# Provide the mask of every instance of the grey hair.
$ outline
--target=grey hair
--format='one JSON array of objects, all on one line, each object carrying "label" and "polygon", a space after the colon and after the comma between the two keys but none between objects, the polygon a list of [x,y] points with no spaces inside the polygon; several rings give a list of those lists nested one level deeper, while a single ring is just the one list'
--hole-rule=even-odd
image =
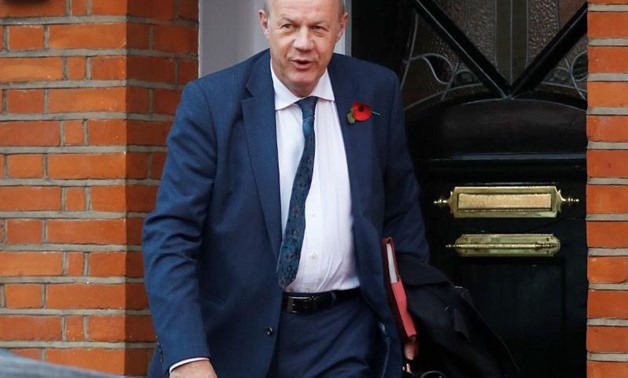
[{"label": "grey hair", "polygon": [[[263,9],[267,16],[270,14],[269,8],[270,9],[269,3],[273,0],[264,0],[263,5]],[[338,1],[340,8],[340,17],[342,17],[342,16],[346,11],[345,1],[343,0],[338,0]]]}]

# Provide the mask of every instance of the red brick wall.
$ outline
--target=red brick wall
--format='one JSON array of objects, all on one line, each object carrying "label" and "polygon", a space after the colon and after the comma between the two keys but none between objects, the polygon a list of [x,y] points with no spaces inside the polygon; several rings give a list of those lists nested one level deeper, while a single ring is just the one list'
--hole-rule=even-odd
[{"label": "red brick wall", "polygon": [[197,76],[197,0],[0,0],[0,347],[34,358],[125,375],[144,375],[154,339],[142,281],[141,252],[141,225],[144,214],[152,208],[165,151],[164,142],[183,84]]},{"label": "red brick wall", "polygon": [[[153,339],[141,280],[140,220],[151,207],[165,151],[163,144],[182,85],[197,75],[197,0],[0,0],[0,347],[40,359],[128,375],[144,375]],[[624,378],[628,369],[628,0],[590,0],[589,36],[588,205],[589,281],[588,378]]]},{"label": "red brick wall", "polygon": [[587,348],[589,353],[588,370],[587,376],[591,378],[613,378],[628,377],[628,0],[590,0],[588,21],[589,49],[588,116],[587,129],[589,141],[588,160],[587,213],[588,214],[587,233],[589,249],[588,274],[589,283]]}]

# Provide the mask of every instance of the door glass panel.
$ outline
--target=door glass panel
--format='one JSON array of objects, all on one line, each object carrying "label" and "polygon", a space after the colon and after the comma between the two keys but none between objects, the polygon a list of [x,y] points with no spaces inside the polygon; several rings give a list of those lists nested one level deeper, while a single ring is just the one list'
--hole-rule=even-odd
[{"label": "door glass panel", "polygon": [[413,22],[412,37],[409,42],[407,55],[403,62],[403,68],[401,80],[403,99],[407,109],[418,104],[426,105],[457,97],[464,97],[488,91],[458,57],[456,53],[431,29],[423,19],[416,15]]},{"label": "door glass panel", "polygon": [[478,0],[457,1],[437,0],[438,5],[457,26],[494,65],[496,60],[495,42],[496,34],[496,7],[494,1]]},{"label": "door glass panel", "polygon": [[[559,33],[573,19],[586,0],[529,0],[521,3],[508,0],[426,0],[423,2],[435,4],[474,47],[497,71],[511,87],[532,63],[541,56]],[[417,14],[413,20],[402,70],[402,88],[406,109],[427,107],[437,102],[458,98],[492,93],[478,78],[477,71],[470,70],[439,34],[430,27],[427,21]],[[586,100],[587,42],[585,36],[573,42],[573,46],[560,62],[542,79],[533,92],[553,93]]]},{"label": "door glass panel", "polygon": [[[527,62],[531,62],[551,40],[560,29],[559,18],[558,5],[556,1],[540,0],[531,0],[527,12],[521,14],[527,17],[522,17],[528,24],[528,38],[527,43],[528,49],[527,54]],[[525,39],[525,33],[522,37]]]},{"label": "door glass panel", "polygon": [[588,60],[587,57],[587,37],[583,36],[569,51],[556,67],[555,66],[536,89],[543,92],[560,93],[573,97],[580,97],[586,101]]},{"label": "door glass panel", "polygon": [[581,8],[585,1],[579,0],[563,0],[561,1],[557,1],[559,9],[559,18],[561,27],[565,25],[577,12]]}]

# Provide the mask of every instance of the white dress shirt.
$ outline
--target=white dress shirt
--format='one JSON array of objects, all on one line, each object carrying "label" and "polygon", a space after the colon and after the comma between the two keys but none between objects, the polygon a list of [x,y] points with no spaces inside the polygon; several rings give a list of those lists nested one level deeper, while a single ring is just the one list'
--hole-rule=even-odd
[{"label": "white dress shirt", "polygon": [[[311,94],[318,97],[315,113],[314,129],[316,146],[312,181],[305,208],[305,221],[306,225],[299,266],[296,278],[285,290],[291,292],[317,292],[355,288],[359,285],[355,267],[353,236],[353,220],[351,209],[350,187],[345,149],[333,90],[326,70]],[[271,67],[272,77],[275,95],[275,107],[280,186],[282,225],[282,234],[286,224],[293,182],[304,147],[304,137],[302,129],[302,111],[296,103],[300,98],[294,95],[276,76]]]}]

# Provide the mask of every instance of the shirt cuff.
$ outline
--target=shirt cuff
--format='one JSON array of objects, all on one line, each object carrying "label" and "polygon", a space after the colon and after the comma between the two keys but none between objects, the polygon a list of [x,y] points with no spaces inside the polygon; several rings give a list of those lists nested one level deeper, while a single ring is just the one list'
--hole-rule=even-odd
[{"label": "shirt cuff", "polygon": [[185,364],[197,361],[209,360],[209,358],[203,357],[198,357],[196,358],[192,358],[184,360],[183,360],[172,365],[169,369],[169,373],[173,373],[171,372],[176,368]]}]

